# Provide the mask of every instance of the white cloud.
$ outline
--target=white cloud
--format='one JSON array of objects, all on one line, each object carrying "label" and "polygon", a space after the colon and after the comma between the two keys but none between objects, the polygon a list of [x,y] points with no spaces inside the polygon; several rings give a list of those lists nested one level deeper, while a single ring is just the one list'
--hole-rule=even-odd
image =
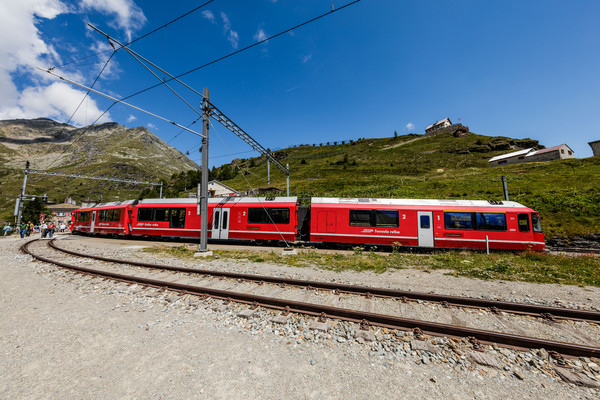
[{"label": "white cloud", "polygon": [[231,44],[234,49],[238,49],[239,40],[239,36],[237,32],[232,30],[231,27],[231,23],[227,15],[223,12],[221,12],[220,15],[222,19],[223,23],[224,32],[227,37],[227,39]]},{"label": "white cloud", "polygon": [[409,122],[409,123],[405,125],[405,128],[408,130],[414,130],[415,126],[413,123]]},{"label": "white cloud", "polygon": [[134,115],[130,115],[127,120],[128,123],[130,123],[136,120],[137,119]]},{"label": "white cloud", "polygon": [[158,131],[159,130],[157,126],[151,123],[149,123],[148,122],[147,127],[149,130],[154,130]]},{"label": "white cloud", "polygon": [[215,17],[212,11],[208,10],[205,10],[201,13],[204,18],[208,20],[212,23],[216,23],[215,18]]},{"label": "white cloud", "polygon": [[[65,84],[42,72],[35,70],[35,66],[44,66],[62,64],[61,56],[51,42],[55,38],[42,36],[38,26],[44,19],[49,20],[66,13],[80,13],[87,10],[95,10],[114,18],[113,24],[122,29],[130,37],[132,32],[142,26],[147,21],[140,8],[131,0],[78,0],[75,6],[75,1],[53,0],[2,0],[0,19],[0,119],[6,119],[48,117],[66,121],[84,97],[85,92]],[[101,113],[93,99],[87,99],[73,118],[72,123],[79,125],[93,122]],[[85,80],[83,72],[71,68],[68,73],[62,70],[59,74],[80,82]],[[103,74],[103,78],[116,77],[119,71],[115,63],[111,62]],[[108,45],[98,42],[90,47],[91,51],[103,50]],[[73,47],[66,43],[60,46],[61,51],[71,52]],[[100,63],[95,71],[87,69],[85,75],[92,73],[97,74],[104,64]],[[106,122],[111,118],[108,113],[98,122]]]},{"label": "white cloud", "polygon": [[238,48],[239,40],[239,36],[237,32],[235,31],[230,31],[228,36],[227,39],[231,44],[234,50]]},{"label": "white cloud", "polygon": [[127,41],[131,40],[132,32],[141,28],[147,21],[143,11],[135,4],[133,0],[81,0],[81,6],[85,9],[95,10],[101,13],[116,16],[114,23],[116,26],[124,31],[127,37]]},{"label": "white cloud", "polygon": [[264,30],[262,28],[258,28],[258,29],[254,36],[253,37],[255,41],[260,42],[264,40],[268,37]]},{"label": "white cloud", "polygon": [[312,54],[308,54],[306,55],[302,58],[302,62],[305,63],[306,63],[312,59]]},{"label": "white cloud", "polygon": [[[75,89],[69,85],[61,82],[57,82],[45,87],[29,87],[22,91],[14,103],[12,107],[4,107],[0,112],[0,118],[5,119],[28,118],[35,118],[42,116],[52,118],[61,119],[66,115],[70,115],[74,113],[84,96],[85,92]],[[71,122],[76,125],[86,125],[95,121],[102,113],[94,100],[87,98],[72,118]],[[108,122],[111,116],[107,113],[100,118],[99,123]]]}]

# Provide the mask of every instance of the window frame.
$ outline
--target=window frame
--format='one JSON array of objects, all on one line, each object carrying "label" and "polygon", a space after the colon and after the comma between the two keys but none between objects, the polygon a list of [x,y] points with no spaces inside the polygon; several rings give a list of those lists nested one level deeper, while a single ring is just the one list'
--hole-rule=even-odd
[{"label": "window frame", "polygon": [[[444,228],[447,230],[475,230],[476,223],[473,222],[473,212],[455,211],[444,211]],[[461,226],[455,227],[451,227],[450,228],[449,223],[456,222],[460,223],[462,221],[449,221],[448,218],[450,215],[454,215],[457,214],[467,214],[469,215],[470,223],[470,227],[465,227]]]},{"label": "window frame", "polygon": [[[485,231],[507,231],[507,220],[506,213],[502,212],[475,212],[475,229]],[[491,225],[487,221],[484,216],[485,225],[482,227],[479,222],[480,220],[480,216],[487,215],[491,215],[492,213],[495,217],[502,216],[503,218],[503,225]],[[498,228],[493,227],[495,226]]]},{"label": "window frame", "polygon": [[[530,214],[528,213],[518,213],[517,216],[517,223],[519,232],[525,233],[529,233],[531,230]],[[525,226],[521,224],[522,218],[525,217],[527,223],[526,226],[526,231],[524,228]]]},{"label": "window frame", "polygon": [[247,220],[249,224],[265,224],[286,225],[290,223],[291,217],[291,211],[289,207],[248,207]]},{"label": "window frame", "polygon": [[535,233],[543,233],[543,229],[541,223],[541,218],[540,218],[538,213],[531,213],[532,225],[532,231]]},{"label": "window frame", "polygon": [[[391,228],[399,228],[400,214],[398,210],[384,209],[350,209],[348,216],[348,225],[354,227],[368,227]],[[386,221],[381,221],[380,215],[388,220]],[[357,216],[362,215],[362,218],[353,218],[353,216]],[[368,216],[368,221],[365,217]]]}]

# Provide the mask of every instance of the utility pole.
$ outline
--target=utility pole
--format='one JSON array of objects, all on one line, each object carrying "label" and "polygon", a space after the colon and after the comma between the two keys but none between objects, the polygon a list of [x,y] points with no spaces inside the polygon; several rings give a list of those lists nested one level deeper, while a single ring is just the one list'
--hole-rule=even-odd
[{"label": "utility pole", "polygon": [[29,171],[30,162],[26,160],[26,165],[23,184],[21,193],[18,199],[18,207],[15,207],[18,209],[17,214],[17,220],[16,224],[17,228],[18,228],[21,222],[22,216],[23,205],[26,195],[25,193],[26,191],[27,180]]},{"label": "utility pole", "polygon": [[287,196],[288,198],[290,194],[289,191],[289,163],[287,163],[286,166],[286,182],[287,192]]},{"label": "utility pole", "polygon": [[502,176],[503,189],[504,191],[505,201],[509,201],[509,196],[508,192],[506,176]]},{"label": "utility pole", "polygon": [[202,113],[203,126],[202,143],[202,155],[201,178],[200,214],[201,223],[200,236],[200,246],[198,252],[195,253],[195,256],[200,256],[204,257],[212,254],[212,252],[207,249],[208,219],[208,161],[209,163],[208,150],[209,118],[210,114],[209,92],[207,88],[204,88],[203,92]]},{"label": "utility pole", "polygon": [[267,170],[268,180],[267,184],[270,185],[270,161],[268,157],[267,160]]}]

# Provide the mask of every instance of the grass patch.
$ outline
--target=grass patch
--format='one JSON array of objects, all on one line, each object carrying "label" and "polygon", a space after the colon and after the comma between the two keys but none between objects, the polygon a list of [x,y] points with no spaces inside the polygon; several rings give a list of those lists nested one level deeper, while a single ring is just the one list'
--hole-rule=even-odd
[{"label": "grass patch", "polygon": [[[428,272],[432,270],[448,270],[448,275],[490,280],[499,280],[600,287],[600,258],[591,256],[572,257],[539,253],[523,253],[519,254],[503,253],[484,254],[460,251],[435,254],[380,253],[371,251],[356,251],[352,254],[320,254],[315,251],[283,256],[278,252],[263,252],[218,250],[205,260],[232,259],[260,263],[264,262],[302,268],[311,267],[325,270],[384,273],[407,268],[418,269]],[[176,248],[151,248],[143,250],[154,254],[182,258],[193,258],[194,251],[183,246]]]}]

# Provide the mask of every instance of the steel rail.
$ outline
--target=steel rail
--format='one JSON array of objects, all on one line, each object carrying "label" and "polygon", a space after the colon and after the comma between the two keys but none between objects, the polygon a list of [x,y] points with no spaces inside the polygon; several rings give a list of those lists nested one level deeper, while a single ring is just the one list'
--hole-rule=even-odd
[{"label": "steel rail", "polygon": [[327,306],[242,293],[163,281],[126,275],[80,267],[49,259],[30,252],[28,248],[31,244],[42,239],[37,239],[28,242],[21,246],[21,251],[39,260],[79,272],[100,276],[127,282],[134,282],[139,284],[160,287],[188,294],[212,297],[279,310],[287,310],[298,313],[331,318],[360,323],[365,321],[369,324],[394,329],[413,329],[418,328],[427,333],[438,336],[473,337],[483,342],[492,343],[521,348],[544,348],[549,351],[555,351],[565,355],[585,357],[600,357],[600,348],[588,346],[509,334],[412,319]]},{"label": "steel rail", "polygon": [[180,267],[116,259],[90,255],[58,247],[53,240],[48,243],[53,249],[76,256],[96,259],[104,261],[172,271],[198,274],[244,280],[322,289],[362,295],[369,295],[407,300],[409,299],[433,302],[461,307],[481,308],[542,317],[554,317],[600,323],[600,312],[511,302],[506,301],[482,299],[406,291],[400,290],[370,287],[315,281],[284,278],[249,274]]}]

